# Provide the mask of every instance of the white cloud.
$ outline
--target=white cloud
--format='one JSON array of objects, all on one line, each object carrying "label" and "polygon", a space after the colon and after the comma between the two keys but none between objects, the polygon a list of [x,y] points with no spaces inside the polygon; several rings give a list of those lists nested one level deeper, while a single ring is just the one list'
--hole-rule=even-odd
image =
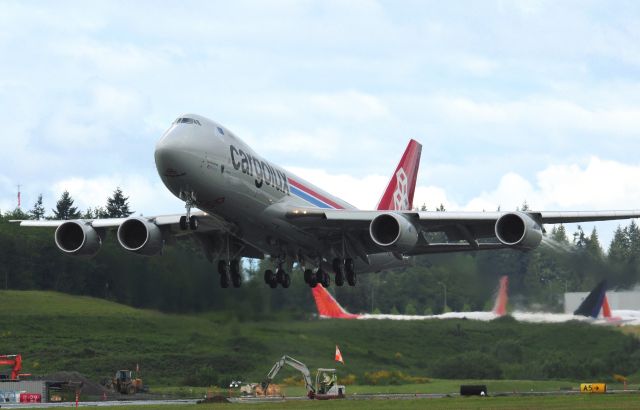
[{"label": "white cloud", "polygon": [[381,100],[375,96],[368,94],[351,90],[349,91],[331,94],[320,94],[311,96],[310,101],[315,111],[340,118],[346,118],[351,120],[360,121],[371,119],[375,119],[380,120],[380,117],[388,116],[388,110]]}]

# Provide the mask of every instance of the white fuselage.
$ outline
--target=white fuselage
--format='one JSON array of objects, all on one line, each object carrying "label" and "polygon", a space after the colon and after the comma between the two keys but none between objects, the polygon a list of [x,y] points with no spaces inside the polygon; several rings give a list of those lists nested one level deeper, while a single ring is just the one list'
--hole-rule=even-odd
[{"label": "white fuselage", "polygon": [[[351,205],[261,157],[244,142],[223,126],[201,116],[191,114],[184,116],[197,120],[197,124],[174,123],[163,135],[156,145],[155,156],[157,170],[164,184],[174,195],[183,200],[193,199],[195,207],[222,218],[232,226],[230,233],[265,254],[294,256],[303,255],[309,259],[330,257],[334,254],[322,237],[310,233],[291,224],[284,215],[292,207],[339,209],[355,209]],[[357,266],[360,272],[377,270],[397,266],[399,261],[387,252],[371,255],[369,266]]]}]

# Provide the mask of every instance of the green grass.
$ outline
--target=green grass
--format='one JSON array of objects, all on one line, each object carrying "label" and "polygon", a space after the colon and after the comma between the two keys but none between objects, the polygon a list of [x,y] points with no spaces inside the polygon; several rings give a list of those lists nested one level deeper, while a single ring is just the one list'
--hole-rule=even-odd
[{"label": "green grass", "polygon": [[[244,381],[260,381],[275,361],[285,353],[299,359],[313,369],[319,367],[338,367],[341,376],[354,373],[362,384],[364,373],[382,370],[398,370],[410,375],[429,377],[434,362],[467,351],[479,351],[504,364],[504,377],[510,378],[519,371],[539,368],[548,357],[573,358],[581,362],[596,359],[605,364],[616,354],[626,360],[630,353],[638,351],[636,339],[611,328],[579,323],[536,325],[504,320],[481,322],[466,320],[417,321],[413,322],[385,321],[293,320],[289,318],[260,322],[240,322],[227,312],[214,312],[198,316],[169,315],[147,310],[140,310],[98,299],[35,291],[0,291],[2,322],[0,329],[0,353],[23,353],[25,371],[40,375],[62,370],[77,370],[96,380],[112,375],[118,368],[134,368],[139,362],[144,379],[153,386],[178,386],[197,375],[202,380],[209,371],[214,379],[240,378]],[[498,358],[500,341],[509,340],[520,349],[521,358],[505,360]],[[333,355],[336,343],[340,345],[346,364],[334,364]],[[398,391],[412,387],[380,386],[381,391]],[[283,369],[279,379],[298,374],[289,369]],[[605,376],[614,373],[606,369]]]}]

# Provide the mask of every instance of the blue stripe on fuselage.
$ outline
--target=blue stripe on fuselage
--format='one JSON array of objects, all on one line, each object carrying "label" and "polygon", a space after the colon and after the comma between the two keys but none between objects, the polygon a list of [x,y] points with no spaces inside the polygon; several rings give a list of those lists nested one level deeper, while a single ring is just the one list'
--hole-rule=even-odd
[{"label": "blue stripe on fuselage", "polygon": [[332,207],[307,193],[292,185],[289,186],[290,192],[299,197],[321,208],[329,209],[333,209]]}]

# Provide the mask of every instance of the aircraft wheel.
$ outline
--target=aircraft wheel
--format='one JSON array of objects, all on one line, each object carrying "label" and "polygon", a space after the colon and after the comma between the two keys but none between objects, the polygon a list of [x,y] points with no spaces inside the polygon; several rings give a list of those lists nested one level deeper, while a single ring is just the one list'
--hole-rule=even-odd
[{"label": "aircraft wheel", "polygon": [[285,279],[286,272],[282,268],[278,268],[276,271],[276,283],[278,283],[283,284]]},{"label": "aircraft wheel", "polygon": [[231,279],[233,286],[233,287],[237,288],[241,286],[242,282],[242,278],[240,268],[240,264],[239,260],[235,259],[230,262],[230,271]]},{"label": "aircraft wheel", "polygon": [[334,258],[333,261],[332,266],[333,264],[333,270],[335,274],[335,282],[337,286],[342,286],[344,283],[344,276],[342,268],[342,263],[340,259],[338,258]]},{"label": "aircraft wheel", "polygon": [[345,272],[354,272],[354,263],[352,258],[346,258],[344,262],[344,268]]},{"label": "aircraft wheel", "polygon": [[272,270],[268,269],[264,271],[264,279],[265,283],[269,285],[273,282],[275,282],[275,276]]},{"label": "aircraft wheel", "polygon": [[241,275],[237,274],[239,275],[232,275],[231,278],[232,283],[234,288],[238,288],[241,287],[242,283],[242,279]]},{"label": "aircraft wheel", "polygon": [[327,288],[329,287],[331,282],[331,278],[329,274],[327,272],[323,272],[322,279],[321,283],[323,287]]},{"label": "aircraft wheel", "polygon": [[228,288],[230,283],[229,275],[225,272],[225,273],[220,275],[220,286],[223,288]]},{"label": "aircraft wheel", "polygon": [[311,279],[309,283],[309,285],[311,288],[315,288],[318,284],[318,282],[315,276],[315,274]]},{"label": "aircraft wheel", "polygon": [[347,281],[350,287],[351,286],[355,286],[357,281],[357,276],[354,269],[354,264],[353,259],[350,258],[346,258],[344,264],[345,272]]},{"label": "aircraft wheel", "polygon": [[305,269],[304,272],[304,279],[305,283],[310,284],[313,277],[313,271],[310,269]]},{"label": "aircraft wheel", "polygon": [[[190,216],[189,221],[189,229],[193,230],[197,230],[199,225],[199,222],[197,217],[195,216]],[[185,219],[186,221],[186,216]]]},{"label": "aircraft wheel", "polygon": [[227,274],[227,268],[228,266],[225,260],[219,260],[218,263],[218,272],[220,275]]},{"label": "aircraft wheel", "polygon": [[185,217],[184,215],[180,217],[179,221],[179,225],[181,230],[187,230],[188,226],[186,215]]},{"label": "aircraft wheel", "polygon": [[357,276],[355,272],[353,271],[349,272],[347,272],[346,277],[349,286],[355,286],[357,282]]},{"label": "aircraft wheel", "polygon": [[285,288],[289,288],[291,283],[291,278],[289,274],[285,274],[284,276],[284,280],[282,283],[282,287]]},{"label": "aircraft wheel", "polygon": [[269,286],[273,289],[275,289],[277,287],[278,283],[275,279],[269,283]]}]

